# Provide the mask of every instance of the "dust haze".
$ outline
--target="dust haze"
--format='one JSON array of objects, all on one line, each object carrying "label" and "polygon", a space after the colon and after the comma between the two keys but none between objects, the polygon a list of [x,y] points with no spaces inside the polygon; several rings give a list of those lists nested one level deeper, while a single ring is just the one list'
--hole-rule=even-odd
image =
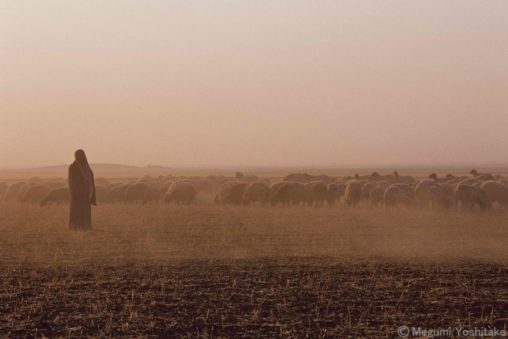
[{"label": "dust haze", "polygon": [[[508,167],[506,155],[508,116],[508,1],[349,0],[339,1],[136,1],[132,0],[44,1],[0,1],[0,337],[68,338],[371,338],[432,337],[427,330],[454,329],[477,330],[474,337],[500,337],[508,335]],[[466,337],[455,332],[447,337]]]}]

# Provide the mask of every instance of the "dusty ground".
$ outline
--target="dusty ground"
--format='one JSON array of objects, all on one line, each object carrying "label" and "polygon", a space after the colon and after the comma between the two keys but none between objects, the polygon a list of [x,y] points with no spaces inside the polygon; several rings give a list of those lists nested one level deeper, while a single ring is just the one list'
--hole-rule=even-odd
[{"label": "dusty ground", "polygon": [[62,337],[114,336],[195,337],[397,337],[396,329],[402,325],[435,328],[453,326],[486,326],[504,328],[508,325],[508,266],[507,259],[508,219],[504,213],[493,213],[488,215],[433,211],[329,208],[254,208],[220,207],[203,204],[191,207],[114,205],[100,206],[94,210],[95,229],[89,233],[71,232],[66,229],[67,208],[63,206],[49,209],[17,204],[0,204],[0,277],[0,336],[17,337],[35,336]]},{"label": "dusty ground", "polygon": [[2,267],[0,335],[13,337],[38,335],[55,336],[135,336],[139,335],[197,337],[223,336],[236,338],[241,337],[396,337],[396,329],[402,325],[442,328],[450,326],[493,326],[504,329],[508,322],[508,268],[503,266],[475,263],[406,266],[392,263],[372,263],[338,264],[325,260],[293,258],[282,261],[272,260],[250,260],[224,263],[216,262],[188,262],[177,265],[142,265],[67,267]]}]

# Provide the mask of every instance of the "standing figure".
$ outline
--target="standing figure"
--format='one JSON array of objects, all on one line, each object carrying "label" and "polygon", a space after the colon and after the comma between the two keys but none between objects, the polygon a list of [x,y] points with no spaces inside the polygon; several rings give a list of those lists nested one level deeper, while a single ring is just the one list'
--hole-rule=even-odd
[{"label": "standing figure", "polygon": [[83,150],[77,150],[75,153],[75,161],[69,166],[68,177],[68,183],[70,191],[70,212],[69,227],[72,229],[87,230],[91,230],[91,205],[96,205],[96,193],[95,189],[94,176]]}]

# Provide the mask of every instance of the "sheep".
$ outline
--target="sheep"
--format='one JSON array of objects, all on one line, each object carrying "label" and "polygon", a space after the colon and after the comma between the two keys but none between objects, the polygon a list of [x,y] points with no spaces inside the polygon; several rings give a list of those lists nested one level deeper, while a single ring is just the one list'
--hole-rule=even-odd
[{"label": "sheep", "polygon": [[369,198],[368,198],[370,205],[374,207],[379,205],[383,203],[384,194],[385,188],[380,186],[375,186],[369,193]]},{"label": "sheep", "polygon": [[110,187],[104,186],[99,185],[95,187],[95,191],[97,203],[111,202],[112,201],[111,192],[109,188]]},{"label": "sheep", "polygon": [[41,200],[40,205],[42,207],[47,206],[51,206],[54,202],[57,206],[61,204],[61,203],[65,203],[69,202],[70,198],[70,191],[68,187],[63,187],[65,188],[61,188],[55,189],[49,192],[43,200]]},{"label": "sheep", "polygon": [[371,190],[376,187],[376,182],[372,181],[369,181],[364,184],[363,185],[361,189],[362,198],[365,200],[368,200],[370,193]]},{"label": "sheep", "polygon": [[383,199],[385,209],[392,208],[396,206],[403,205],[407,207],[411,206],[412,198],[412,192],[409,185],[401,184],[392,184],[385,189]]},{"label": "sheep", "polygon": [[491,203],[497,202],[500,206],[504,208],[508,208],[508,187],[499,182],[490,180],[484,182],[480,185],[481,189],[485,191]]},{"label": "sheep", "polygon": [[477,204],[482,212],[491,208],[491,203],[488,196],[486,192],[479,187],[468,185],[463,184],[459,184],[455,189],[455,202],[457,207],[460,202],[463,208],[472,210]]},{"label": "sheep", "polygon": [[127,189],[129,186],[128,184],[120,184],[113,186],[110,188],[109,195],[109,200],[113,202],[122,202],[124,201],[125,193]]},{"label": "sheep", "polygon": [[411,176],[400,176],[397,171],[394,171],[393,174],[394,179],[393,179],[395,183],[400,183],[411,184],[415,182],[414,178]]},{"label": "sheep", "polygon": [[160,187],[160,190],[162,194],[166,193],[173,182],[172,180],[168,180],[168,181],[163,182]]},{"label": "sheep", "polygon": [[305,183],[306,201],[309,206],[317,207],[322,206],[323,202],[327,200],[328,193],[327,186],[324,182],[320,181],[314,181],[306,184]]},{"label": "sheep", "polygon": [[0,201],[3,198],[9,186],[8,184],[4,182],[0,182]]},{"label": "sheep", "polygon": [[454,205],[454,185],[441,184],[437,185],[430,186],[426,198],[429,205],[447,209]]},{"label": "sheep", "polygon": [[363,186],[361,181],[353,179],[353,180],[349,181],[346,186],[344,198],[346,205],[351,207],[359,204],[362,198],[362,186]]},{"label": "sheep", "polygon": [[395,176],[391,174],[385,175],[381,175],[377,172],[373,172],[367,177],[367,181],[376,183],[380,181],[390,182],[394,182],[395,180]]},{"label": "sheep", "polygon": [[306,189],[304,184],[300,182],[290,182],[290,184],[288,190],[290,204],[294,206],[298,206],[306,202]]},{"label": "sheep", "polygon": [[99,177],[94,179],[95,183],[95,185],[107,187],[111,184],[109,180],[103,177]]},{"label": "sheep", "polygon": [[[417,203],[421,206],[428,205],[430,201],[430,191],[432,187],[437,187],[440,185],[439,184],[436,180],[432,179],[424,179],[422,180],[417,182],[417,183],[414,189],[414,196]],[[436,191],[433,192],[436,193]]]},{"label": "sheep", "polygon": [[67,182],[64,180],[56,180],[54,181],[50,181],[46,183],[51,189],[52,190],[54,190],[67,187]]},{"label": "sheep", "polygon": [[272,185],[270,188],[269,197],[270,205],[275,206],[279,204],[284,205],[288,205],[292,202],[293,186],[291,182],[287,181],[282,181]]},{"label": "sheep", "polygon": [[164,196],[164,201],[166,204],[174,202],[178,204],[184,204],[188,205],[196,202],[197,195],[197,191],[195,185],[187,181],[181,181],[172,184]]},{"label": "sheep", "polygon": [[135,182],[138,183],[152,183],[154,179],[153,180],[152,176],[148,175],[144,175],[144,176],[140,178]]},{"label": "sheep", "polygon": [[149,188],[148,184],[144,182],[135,182],[137,183],[130,184],[126,189],[124,195],[124,200],[128,202],[133,202],[135,203],[142,202],[146,192]]},{"label": "sheep", "polygon": [[339,184],[335,183],[329,183],[327,186],[327,195],[326,199],[329,206],[334,206],[340,197],[341,191]]},{"label": "sheep", "polygon": [[220,186],[217,194],[214,200],[216,203],[223,204],[230,204],[239,205],[242,203],[242,199],[243,195],[248,183],[244,182],[234,181],[229,181],[224,183]]},{"label": "sheep", "polygon": [[24,182],[17,182],[8,186],[4,196],[4,200],[7,201],[16,200],[20,191],[28,184]]},{"label": "sheep", "polygon": [[26,192],[32,187],[36,185],[32,182],[27,182],[26,184],[21,186],[15,199],[17,200],[15,201],[21,202],[22,199]]},{"label": "sheep", "polygon": [[440,180],[439,179],[436,173],[431,173],[428,177],[428,179],[431,179],[436,182]]},{"label": "sheep", "polygon": [[475,177],[471,178],[472,177],[468,177],[462,180],[457,183],[457,187],[459,185],[467,185],[472,186],[479,185],[480,181],[476,178]]},{"label": "sheep", "polygon": [[315,180],[315,176],[310,175],[307,173],[292,173],[290,174],[285,176],[282,180],[282,181],[287,182],[307,182],[313,180]]},{"label": "sheep", "polygon": [[479,173],[476,169],[472,169],[470,172],[471,176],[472,174],[474,178],[480,181],[491,180],[495,180],[496,178],[492,175],[488,173]]},{"label": "sheep", "polygon": [[214,183],[207,179],[197,179],[199,180],[195,180],[195,184],[199,190],[199,192],[203,192],[203,194],[212,194],[214,191]]},{"label": "sheep", "polygon": [[157,185],[150,185],[145,192],[142,200],[143,204],[148,204],[153,202],[157,202],[161,200],[163,194]]},{"label": "sheep", "polygon": [[49,186],[47,185],[33,185],[28,188],[22,195],[19,200],[21,202],[38,203],[48,195],[51,190]]},{"label": "sheep", "polygon": [[242,199],[242,204],[245,205],[260,203],[258,204],[264,205],[268,199],[269,195],[270,188],[266,184],[259,182],[254,182],[247,185],[243,194]]}]

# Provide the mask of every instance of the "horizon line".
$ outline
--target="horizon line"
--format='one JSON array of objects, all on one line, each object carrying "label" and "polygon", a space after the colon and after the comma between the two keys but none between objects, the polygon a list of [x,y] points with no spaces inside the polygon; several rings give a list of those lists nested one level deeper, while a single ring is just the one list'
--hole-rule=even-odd
[{"label": "horizon line", "polygon": [[[183,164],[177,165],[165,165],[153,164],[139,165],[118,163],[94,162],[90,166],[115,166],[128,167],[140,169],[153,168],[158,168],[167,170],[182,169],[290,169],[288,168],[297,169],[375,169],[392,169],[403,168],[418,169],[441,168],[467,168],[471,167],[486,168],[508,168],[508,164],[494,163],[464,163],[432,164],[425,165],[419,164],[382,164],[378,165],[370,164],[361,165],[347,164],[290,164],[268,165],[251,165],[247,164],[227,165],[187,165]],[[48,165],[28,167],[0,167],[0,171],[19,171],[40,170],[70,166],[67,164],[58,164],[56,165]]]}]

